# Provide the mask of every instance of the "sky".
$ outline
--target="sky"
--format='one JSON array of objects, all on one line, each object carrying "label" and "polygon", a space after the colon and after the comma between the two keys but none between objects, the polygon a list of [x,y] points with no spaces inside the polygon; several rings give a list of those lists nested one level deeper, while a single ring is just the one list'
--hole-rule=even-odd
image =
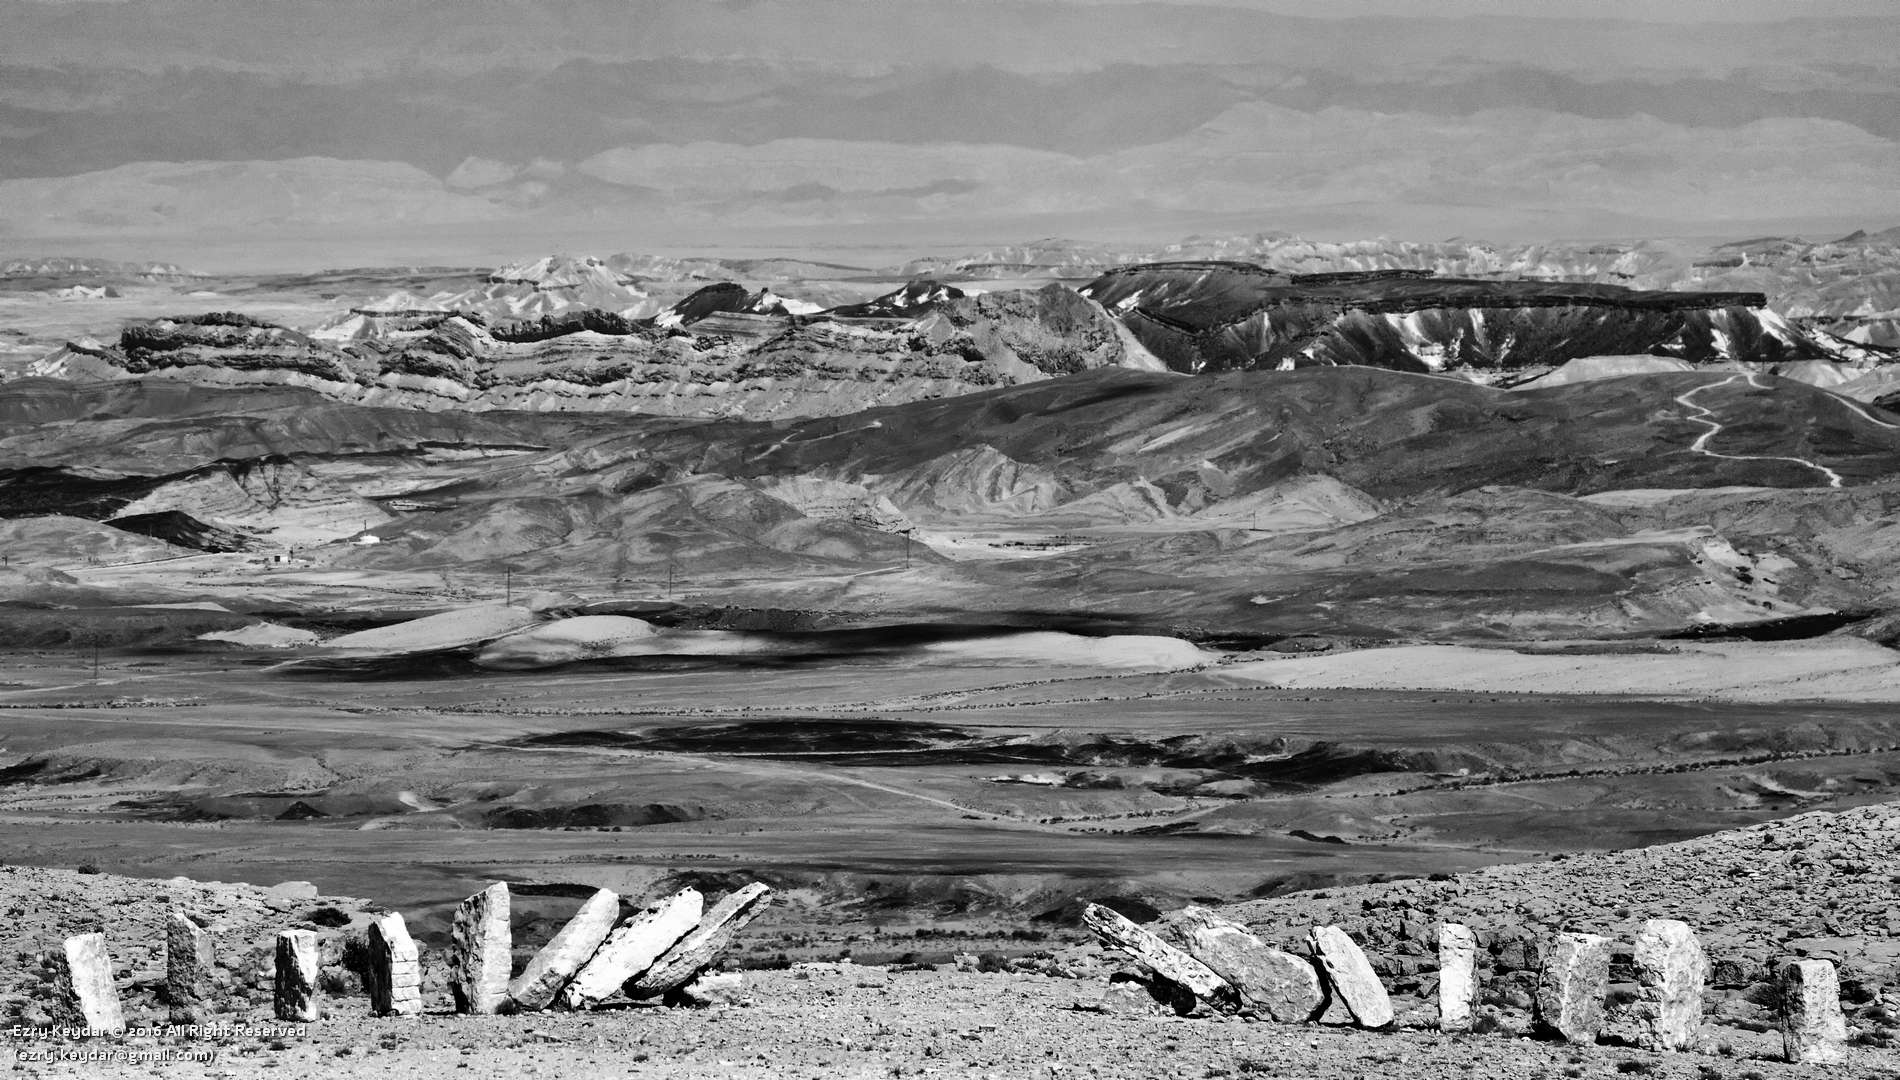
[{"label": "sky", "polygon": [[1900,11],[1888,0],[1438,0],[1429,6],[1396,0],[1146,0],[0,0],[0,255],[110,249],[263,249],[324,259],[411,260],[446,253],[512,255],[541,243],[615,250],[777,249],[842,244],[997,243],[1045,235],[1166,240],[1194,231],[1291,231],[1314,235],[1521,239],[1844,231],[1900,224]]}]

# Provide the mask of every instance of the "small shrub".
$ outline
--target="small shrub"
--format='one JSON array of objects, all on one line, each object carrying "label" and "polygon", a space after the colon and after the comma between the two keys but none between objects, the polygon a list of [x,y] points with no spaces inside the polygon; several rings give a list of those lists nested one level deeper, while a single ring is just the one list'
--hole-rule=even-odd
[{"label": "small shrub", "polygon": [[88,863],[82,864],[77,868],[77,873],[84,875],[96,875],[102,872],[99,866],[95,864]]},{"label": "small shrub", "polygon": [[350,916],[335,906],[323,906],[308,912],[305,917],[306,921],[324,928],[337,928],[347,925],[350,921]]},{"label": "small shrub", "polygon": [[1646,1074],[1654,1071],[1656,1067],[1655,1063],[1641,1060],[1626,1060],[1619,1062],[1616,1066],[1616,1072],[1623,1074]]}]

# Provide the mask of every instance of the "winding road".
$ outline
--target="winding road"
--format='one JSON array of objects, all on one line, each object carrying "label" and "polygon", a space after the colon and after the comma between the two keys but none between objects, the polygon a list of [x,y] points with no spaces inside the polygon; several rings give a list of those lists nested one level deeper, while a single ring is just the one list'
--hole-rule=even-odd
[{"label": "winding road", "polygon": [[1735,455],[1720,453],[1707,448],[1707,444],[1727,427],[1716,419],[1712,410],[1693,401],[1694,396],[1709,388],[1729,385],[1739,379],[1745,379],[1753,389],[1767,390],[1752,372],[1732,375],[1718,382],[1704,383],[1676,397],[1675,401],[1697,414],[1686,417],[1691,422],[1706,425],[1708,429],[1691,444],[1689,451],[1720,459],[1740,461],[1784,461],[1803,465],[1820,473],[1827,478],[1829,487],[1840,488],[1844,486],[1844,478],[1833,469],[1804,458],[1772,455]]}]

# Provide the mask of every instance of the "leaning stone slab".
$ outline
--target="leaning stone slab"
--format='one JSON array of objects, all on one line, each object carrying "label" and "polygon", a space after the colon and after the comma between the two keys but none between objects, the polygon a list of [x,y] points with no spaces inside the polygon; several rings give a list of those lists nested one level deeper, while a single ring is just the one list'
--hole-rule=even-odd
[{"label": "leaning stone slab", "polygon": [[1330,996],[1342,1002],[1356,1024],[1366,1028],[1381,1028],[1390,1024],[1395,1016],[1387,991],[1378,979],[1363,951],[1344,931],[1335,926],[1322,926],[1309,931],[1308,944],[1324,976]]},{"label": "leaning stone slab", "polygon": [[1083,910],[1083,923],[1106,942],[1122,950],[1161,977],[1208,1001],[1232,1001],[1235,995],[1231,986],[1220,976],[1194,957],[1162,940],[1111,909],[1089,902]]},{"label": "leaning stone slab", "polygon": [[771,903],[769,886],[754,882],[726,896],[705,915],[696,928],[678,941],[643,973],[627,981],[622,988],[630,997],[641,998],[658,996],[688,983],[712,964],[727,947],[738,932]]},{"label": "leaning stone slab", "polygon": [[1469,1032],[1473,1026],[1478,999],[1476,968],[1477,943],[1475,934],[1467,925],[1447,922],[1440,927],[1438,942],[1439,975],[1438,990],[1440,1030],[1446,1032]]},{"label": "leaning stone slab", "polygon": [[1801,960],[1784,963],[1779,972],[1782,1008],[1782,1030],[1785,1056],[1790,1062],[1822,1064],[1837,1063],[1842,1060],[1846,1033],[1845,1019],[1841,1009],[1838,977],[1834,964],[1825,960]]},{"label": "leaning stone slab", "polygon": [[320,965],[318,936],[313,930],[287,930],[279,933],[276,942],[274,989],[274,1009],[277,1020],[307,1022],[318,1020],[321,1015]]},{"label": "leaning stone slab", "polygon": [[167,916],[166,951],[166,993],[169,1005],[169,1021],[175,1025],[197,1025],[206,1023],[216,1010],[212,1003],[216,985],[215,950],[211,936],[185,913],[173,909]]},{"label": "leaning stone slab", "polygon": [[1637,936],[1633,955],[1638,984],[1638,996],[1631,1009],[1637,1024],[1637,1041],[1643,1048],[1661,1051],[1693,1050],[1699,1042],[1703,1013],[1703,996],[1709,973],[1709,961],[1692,928],[1678,920],[1656,919],[1646,921]]},{"label": "leaning stone slab", "polygon": [[509,986],[510,1011],[536,1011],[546,1008],[603,943],[619,918],[620,897],[611,890],[601,889],[588,899],[557,935],[542,948]]},{"label": "leaning stone slab", "polygon": [[510,924],[511,898],[506,883],[498,883],[462,901],[453,920],[449,958],[449,984],[458,1013],[491,1014],[499,1012],[508,999],[508,987],[512,964],[511,928]]},{"label": "leaning stone slab", "polygon": [[1173,917],[1184,933],[1188,954],[1214,972],[1234,989],[1243,1008],[1278,1022],[1299,1023],[1311,1020],[1321,1012],[1326,1001],[1318,972],[1311,961],[1273,948],[1239,924],[1223,918],[1203,908],[1189,906]]},{"label": "leaning stone slab", "polygon": [[66,938],[61,949],[51,954],[54,973],[54,1003],[52,1011],[55,1022],[63,1025],[82,1026],[97,1032],[111,1033],[122,1032],[126,1026],[104,934],[95,932]]},{"label": "leaning stone slab", "polygon": [[369,965],[368,989],[373,1014],[381,1016],[415,1016],[421,1013],[421,977],[419,948],[407,930],[404,916],[393,912],[381,916],[370,924],[368,931]]},{"label": "leaning stone slab", "polygon": [[1546,953],[1533,996],[1533,1015],[1536,1028],[1542,1034],[1575,1043],[1594,1043],[1602,1027],[1609,975],[1610,943],[1598,934],[1564,933],[1559,935]]},{"label": "leaning stone slab", "polygon": [[668,898],[651,911],[629,919],[612,932],[561,993],[561,1002],[570,1009],[585,1009],[610,996],[626,982],[644,973],[677,942],[693,931],[700,922],[703,910],[703,898],[697,890],[686,888]]}]

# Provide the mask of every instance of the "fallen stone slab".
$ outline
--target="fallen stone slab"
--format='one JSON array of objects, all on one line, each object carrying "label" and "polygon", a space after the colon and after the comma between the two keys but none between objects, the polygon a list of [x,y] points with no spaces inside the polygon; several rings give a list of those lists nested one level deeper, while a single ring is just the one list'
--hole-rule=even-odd
[{"label": "fallen stone slab", "polygon": [[1843,1057],[1847,1031],[1841,1007],[1838,973],[1830,961],[1809,959],[1786,962],[1778,972],[1781,1002],[1781,1022],[1785,1057],[1791,1062],[1813,1064],[1839,1063]]},{"label": "fallen stone slab", "polygon": [[618,920],[620,912],[620,896],[611,890],[601,889],[588,899],[556,936],[543,947],[508,987],[509,1011],[522,1012],[536,1011],[546,1008],[604,942]]},{"label": "fallen stone slab", "polygon": [[274,1011],[277,1019],[286,1021],[311,1022],[321,1018],[320,960],[318,936],[313,930],[285,930],[277,935],[274,986]]},{"label": "fallen stone slab", "polygon": [[1395,1015],[1387,992],[1363,951],[1343,929],[1331,925],[1313,928],[1308,935],[1308,945],[1323,974],[1329,997],[1340,1000],[1356,1024],[1366,1028],[1381,1028],[1390,1025]]},{"label": "fallen stone slab", "polygon": [[560,994],[561,1003],[572,1010],[588,1008],[610,996],[629,980],[644,973],[676,943],[694,930],[702,919],[703,897],[697,890],[686,888],[674,894],[649,911],[631,918],[613,930]]},{"label": "fallen stone slab", "polygon": [[1575,1043],[1595,1043],[1603,1024],[1610,963],[1610,945],[1607,939],[1595,934],[1561,933],[1546,952],[1533,995],[1533,1017],[1535,1029],[1543,1035]]},{"label": "fallen stone slab", "polygon": [[679,940],[644,972],[627,981],[622,988],[629,997],[646,998],[662,995],[691,981],[710,966],[728,946],[737,933],[771,903],[769,886],[754,882],[728,895],[704,915],[696,928]]},{"label": "fallen stone slab", "polygon": [[217,982],[215,966],[215,947],[211,935],[184,912],[174,909],[168,913],[166,939],[166,991],[169,1020],[172,1025],[198,1025],[206,1023],[216,1010],[213,1001]]},{"label": "fallen stone slab", "polygon": [[1637,1041],[1643,1048],[1660,1051],[1680,1051],[1693,1049],[1700,1043],[1704,991],[1709,975],[1709,961],[1692,928],[1678,920],[1654,919],[1646,921],[1637,935],[1633,955],[1638,985],[1637,997],[1630,1008],[1637,1025]]},{"label": "fallen stone slab", "polygon": [[506,883],[498,883],[461,901],[453,920],[448,961],[450,989],[458,1012],[473,1014],[493,1014],[500,1011],[508,999],[508,985],[512,967],[511,896]]},{"label": "fallen stone slab", "polygon": [[1242,1008],[1281,1023],[1301,1023],[1314,1019],[1324,1008],[1326,1000],[1319,973],[1312,962],[1270,946],[1243,926],[1200,907],[1187,907],[1173,917],[1187,944],[1187,953],[1232,986]]},{"label": "fallen stone slab", "polygon": [[1082,918],[1084,925],[1108,943],[1122,950],[1162,978],[1183,988],[1197,997],[1212,1002],[1231,1003],[1236,1000],[1235,990],[1221,976],[1186,952],[1171,945],[1109,908],[1091,903],[1085,905]]},{"label": "fallen stone slab", "polygon": [[407,930],[404,916],[393,912],[380,916],[368,928],[369,972],[368,986],[372,1013],[381,1016],[417,1016],[422,1012],[420,950]]},{"label": "fallen stone slab", "polygon": [[51,1012],[55,1023],[67,1026],[79,1026],[103,1033],[123,1032],[126,1025],[104,933],[95,932],[66,938],[60,949],[51,954],[54,978],[54,998]]},{"label": "fallen stone slab", "polygon": [[1473,1027],[1478,999],[1478,986],[1476,972],[1477,941],[1474,932],[1466,924],[1446,923],[1440,927],[1438,941],[1439,979],[1438,985],[1439,1029],[1445,1032],[1469,1032]]}]

